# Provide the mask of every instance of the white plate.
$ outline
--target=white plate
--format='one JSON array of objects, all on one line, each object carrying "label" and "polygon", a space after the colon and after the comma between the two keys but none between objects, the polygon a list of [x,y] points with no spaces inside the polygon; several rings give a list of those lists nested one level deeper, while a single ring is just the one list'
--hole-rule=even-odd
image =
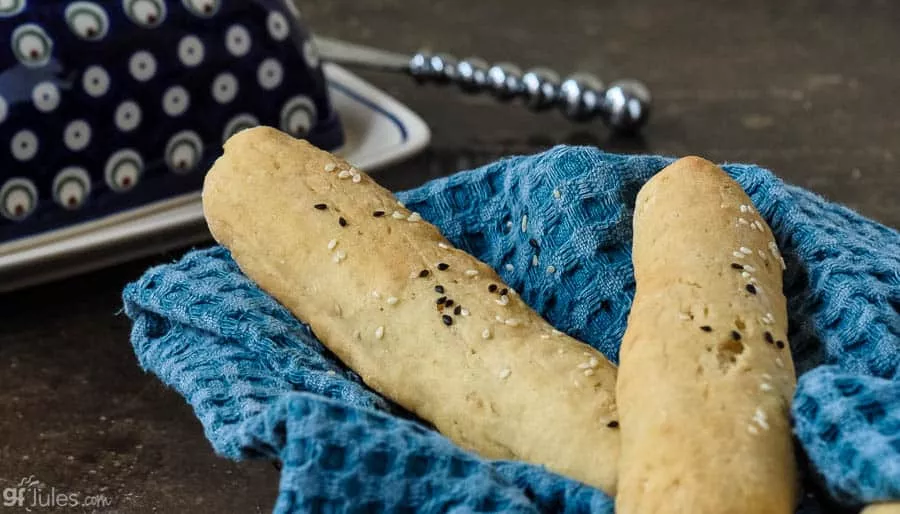
[{"label": "white plate", "polygon": [[[144,206],[98,220],[0,245],[0,293],[93,270],[144,256],[211,240],[204,222],[199,192]],[[345,134],[345,145],[335,152],[359,168],[372,172],[408,157],[422,150],[430,140],[429,128],[421,118],[404,105],[340,66],[328,63],[324,67],[332,101],[341,118]]]}]

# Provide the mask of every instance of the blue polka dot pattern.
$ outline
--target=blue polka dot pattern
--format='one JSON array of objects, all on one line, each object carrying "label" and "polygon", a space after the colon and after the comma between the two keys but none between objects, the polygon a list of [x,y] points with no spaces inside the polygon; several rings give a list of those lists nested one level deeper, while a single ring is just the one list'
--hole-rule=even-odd
[{"label": "blue polka dot pattern", "polygon": [[261,124],[280,128],[325,149],[334,149],[344,142],[340,122],[327,97],[326,84],[313,45],[290,0],[158,0],[38,1],[12,0],[0,5],[0,31],[7,36],[0,50],[0,243],[71,225],[200,190],[204,173],[219,154],[222,142],[236,131]]}]

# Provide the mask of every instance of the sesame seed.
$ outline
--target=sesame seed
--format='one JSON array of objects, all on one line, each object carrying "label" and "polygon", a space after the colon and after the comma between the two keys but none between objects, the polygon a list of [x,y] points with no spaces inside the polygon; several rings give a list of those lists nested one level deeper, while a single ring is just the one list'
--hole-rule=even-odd
[{"label": "sesame seed", "polygon": [[330,162],[325,164],[324,169],[325,172],[331,172],[335,170],[336,166],[334,163]]},{"label": "sesame seed", "polygon": [[776,344],[777,348],[782,349],[786,346],[785,345],[784,341],[780,340],[777,340],[775,344]]},{"label": "sesame seed", "polygon": [[769,430],[769,426],[765,412],[761,408],[757,408],[754,414],[754,420],[759,426],[765,430]]},{"label": "sesame seed", "polygon": [[745,225],[748,225],[749,223],[747,220],[742,217],[739,217],[738,219],[738,223]]},{"label": "sesame seed", "polygon": [[375,335],[376,339],[382,339],[384,335],[384,330],[385,330],[383,326],[378,326],[375,331]]},{"label": "sesame seed", "polygon": [[549,265],[548,267],[547,265],[546,271],[548,274],[552,274],[556,272],[556,270],[555,266],[551,265]]},{"label": "sesame seed", "polygon": [[501,295],[496,301],[496,303],[502,306],[504,306],[508,305],[509,301],[509,297],[505,295]]},{"label": "sesame seed", "polygon": [[361,181],[361,175],[356,174],[358,175],[352,175],[352,182],[355,183],[360,183]]},{"label": "sesame seed", "polygon": [[744,254],[740,253],[742,252],[734,251],[732,255],[736,258],[744,258]]},{"label": "sesame seed", "polygon": [[537,255],[534,255],[532,258],[532,266],[538,266],[539,261]]},{"label": "sesame seed", "polygon": [[476,270],[472,269],[469,269],[464,272],[466,276],[473,277],[478,275],[480,273]]},{"label": "sesame seed", "polygon": [[314,207],[318,210],[323,210],[327,209],[327,205],[324,203],[319,203],[314,205]]},{"label": "sesame seed", "polygon": [[[551,335],[547,334],[540,334],[540,338],[543,339],[549,339]],[[559,348],[558,353],[562,354],[564,350],[560,349]]]},{"label": "sesame seed", "polygon": [[782,270],[786,270],[786,264],[784,259],[780,256],[778,257]]},{"label": "sesame seed", "polygon": [[584,363],[579,363],[577,366],[578,369],[589,369],[592,367],[589,363],[583,362]]},{"label": "sesame seed", "polygon": [[761,383],[759,387],[760,390],[765,392],[770,391],[773,389],[771,385],[767,383]]},{"label": "sesame seed", "polygon": [[589,365],[593,368],[596,368],[599,364],[599,362],[597,358],[595,357],[591,357],[589,361]]},{"label": "sesame seed", "polygon": [[374,211],[373,214],[374,217],[382,217],[385,215],[385,211],[379,210],[378,211]]},{"label": "sesame seed", "polygon": [[400,201],[397,201],[397,205],[402,208],[404,208],[406,207],[404,203]]},{"label": "sesame seed", "polygon": [[418,275],[420,278],[424,278],[428,276],[430,272],[429,271],[428,269],[424,269],[420,271]]},{"label": "sesame seed", "polygon": [[455,302],[451,299],[449,299],[445,302],[445,306],[448,308],[453,306]]},{"label": "sesame seed", "polygon": [[559,198],[561,197],[561,193],[558,189],[554,189],[552,192],[553,196],[558,199]]},{"label": "sesame seed", "polygon": [[769,344],[774,344],[774,339],[772,335],[769,331],[765,331],[767,332],[764,332],[764,340]]},{"label": "sesame seed", "polygon": [[741,275],[743,278],[748,279],[752,277],[752,276],[749,272],[745,271],[744,270],[741,274]]},{"label": "sesame seed", "polygon": [[513,225],[514,224],[510,221],[507,221],[506,226],[511,229]]},{"label": "sesame seed", "polygon": [[757,292],[757,291],[756,287],[752,284],[747,284],[745,287],[747,291],[751,294],[755,295]]},{"label": "sesame seed", "polygon": [[386,301],[389,305],[394,305],[398,303],[398,298],[393,296],[391,296],[387,298]]},{"label": "sesame seed", "polygon": [[521,322],[521,321],[515,318],[506,319],[504,323],[508,326],[515,327],[520,326]]},{"label": "sesame seed", "polygon": [[765,253],[761,250],[757,250],[757,252],[760,258],[764,260],[764,261],[767,260],[767,257]]},{"label": "sesame seed", "polygon": [[756,435],[758,434],[758,430],[755,426],[751,425],[748,425],[747,430],[750,433],[754,435]]},{"label": "sesame seed", "polygon": [[439,242],[438,245],[440,248],[445,249],[449,249],[450,247],[446,244],[442,242]]},{"label": "sesame seed", "polygon": [[763,379],[770,380],[772,379],[772,376],[767,373],[762,373],[761,376]]},{"label": "sesame seed", "polygon": [[435,292],[443,294],[445,291],[444,287],[441,285],[436,285],[434,288]]},{"label": "sesame seed", "polygon": [[729,206],[725,203],[721,203],[720,206],[720,208],[724,208],[723,209],[728,207]]},{"label": "sesame seed", "polygon": [[492,293],[496,292],[498,288],[499,287],[495,284],[490,284],[488,287],[488,291]]},{"label": "sesame seed", "polygon": [[593,369],[586,369],[583,371],[583,375],[588,377],[594,375],[594,373],[595,373]]},{"label": "sesame seed", "polygon": [[747,206],[743,204],[742,204],[739,206],[740,212],[745,213],[747,212]]},{"label": "sesame seed", "polygon": [[679,312],[678,314],[678,318],[683,321],[686,321],[691,319],[690,315],[687,314],[682,312]]},{"label": "sesame seed", "polygon": [[488,328],[484,328],[481,334],[482,338],[485,339],[490,339],[492,336],[491,330]]},{"label": "sesame seed", "polygon": [[436,300],[436,304],[439,305],[445,304],[447,300],[447,298],[446,296],[442,296],[437,299]]},{"label": "sesame seed", "polygon": [[779,357],[778,356],[775,360],[776,365],[781,368],[785,367],[784,366],[784,364],[781,358]]},{"label": "sesame seed", "polygon": [[337,241],[336,239],[332,239],[328,242],[327,246],[329,250],[333,250],[336,246],[338,242]]},{"label": "sesame seed", "polygon": [[712,331],[712,327],[708,325],[698,327],[703,331],[707,332],[711,332]]},{"label": "sesame seed", "polygon": [[739,248],[739,251],[745,254],[746,255],[750,255],[754,252],[748,248],[743,246]]},{"label": "sesame seed", "polygon": [[554,336],[562,336],[563,334],[562,332],[556,329],[552,329],[551,332]]},{"label": "sesame seed", "polygon": [[610,428],[618,428],[619,426],[619,422],[614,420],[607,423],[607,427]]},{"label": "sesame seed", "polygon": [[511,374],[511,370],[508,368],[503,368],[499,373],[499,378],[504,380],[508,378]]},{"label": "sesame seed", "polygon": [[744,266],[738,263],[731,263],[731,268],[734,269],[739,270],[743,270],[744,268]]},{"label": "sesame seed", "polygon": [[495,320],[500,323],[504,323],[504,319],[503,318],[499,316],[495,316]]},{"label": "sesame seed", "polygon": [[509,291],[507,288],[503,288],[499,290],[499,295],[504,296],[502,295],[507,295]]},{"label": "sesame seed", "polygon": [[407,219],[408,222],[417,222],[422,220],[422,218],[420,214],[416,212],[413,212]]},{"label": "sesame seed", "polygon": [[371,295],[372,297],[377,299],[380,298],[380,294],[377,290],[373,290],[371,293]]},{"label": "sesame seed", "polygon": [[438,263],[437,265],[437,269],[442,271],[446,271],[450,267],[448,264],[444,263]]},{"label": "sesame seed", "polygon": [[757,271],[756,268],[748,264],[749,265],[744,266],[744,268],[747,272],[751,273],[755,273]]},{"label": "sesame seed", "polygon": [[338,173],[338,178],[341,179],[351,178],[351,173],[347,170],[343,170]]},{"label": "sesame seed", "polygon": [[506,263],[508,264],[505,264],[505,269],[509,271],[513,271],[514,270],[514,266],[510,263]]},{"label": "sesame seed", "polygon": [[334,263],[338,263],[342,261],[346,258],[346,254],[343,250],[339,250],[334,254],[333,259]]},{"label": "sesame seed", "polygon": [[523,215],[521,223],[521,228],[522,232],[526,232],[527,230],[527,221],[528,223],[527,215]]},{"label": "sesame seed", "polygon": [[452,325],[453,321],[452,317],[448,315],[442,315],[442,320],[444,324],[448,326]]},{"label": "sesame seed", "polygon": [[740,333],[737,331],[733,331],[735,330],[731,331],[731,338],[736,341],[740,341],[742,337]]},{"label": "sesame seed", "polygon": [[529,245],[534,249],[539,251],[540,249],[539,243],[534,239],[532,238],[533,239],[529,239]]},{"label": "sesame seed", "polygon": [[461,308],[460,313],[463,316],[469,316],[470,314],[469,310],[465,308]]},{"label": "sesame seed", "polygon": [[395,219],[404,219],[405,217],[405,215],[404,215],[398,211],[393,211],[393,212],[391,216]]},{"label": "sesame seed", "polygon": [[339,217],[339,224],[341,227],[345,227],[347,226],[347,222],[345,218],[341,217]]},{"label": "sesame seed", "polygon": [[758,280],[754,277],[750,277],[749,280],[750,283],[753,284],[758,284]]},{"label": "sesame seed", "polygon": [[412,271],[409,276],[409,278],[416,278],[419,276],[419,272],[413,271]]},{"label": "sesame seed", "polygon": [[454,309],[454,315],[460,315],[461,313],[462,307],[459,305],[457,305]]}]

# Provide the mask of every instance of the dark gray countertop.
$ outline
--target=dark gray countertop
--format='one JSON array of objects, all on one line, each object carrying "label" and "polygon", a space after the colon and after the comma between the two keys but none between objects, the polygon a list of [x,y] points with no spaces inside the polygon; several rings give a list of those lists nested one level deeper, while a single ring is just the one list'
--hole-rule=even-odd
[{"label": "dark gray countertop", "polygon": [[[363,76],[398,97],[424,116],[434,131],[432,149],[379,175],[379,181],[397,190],[511,153],[534,152],[557,143],[592,144],[611,151],[701,155],[717,161],[757,162],[787,179],[897,228],[900,223],[900,107],[893,94],[899,88],[900,5],[888,0],[859,2],[736,0],[731,2],[597,1],[469,0],[441,1],[383,0],[310,0],[301,2],[302,13],[320,33],[397,50],[413,50],[423,45],[461,55],[478,54],[490,60],[513,60],[525,66],[547,64],[561,71],[590,70],[607,79],[633,75],[647,82],[655,94],[656,112],[644,140],[616,140],[599,125],[575,126],[554,115],[533,115],[518,107],[494,104],[489,98],[466,97],[435,87],[417,88],[404,78],[367,73]],[[65,491],[107,495],[118,512],[268,512],[274,503],[279,473],[267,462],[233,463],[215,456],[190,410],[180,397],[140,370],[128,342],[129,324],[120,312],[120,289],[150,265],[178,257],[177,252],[0,297],[0,489],[29,475]]]}]

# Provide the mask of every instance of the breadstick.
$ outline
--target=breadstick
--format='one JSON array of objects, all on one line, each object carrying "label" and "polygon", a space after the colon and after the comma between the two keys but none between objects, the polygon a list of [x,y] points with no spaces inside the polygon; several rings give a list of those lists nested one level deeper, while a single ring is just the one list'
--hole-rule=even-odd
[{"label": "breadstick", "polygon": [[886,503],[876,503],[868,506],[859,514],[900,514],[900,502],[890,502]]},{"label": "breadstick", "polygon": [[229,249],[243,272],[310,326],[321,341],[372,388],[428,421],[451,440],[488,458],[524,460],[614,493],[619,442],[614,396],[616,369],[598,351],[559,332],[528,307],[490,267],[451,245],[436,228],[397,202],[391,193],[345,162],[306,143],[269,128],[255,128],[234,135],[204,181],[203,206],[208,225],[216,240]]},{"label": "breadstick", "polygon": [[739,185],[715,165],[694,156],[677,160],[649,181],[639,192],[635,205],[633,255],[637,288],[620,354],[617,394],[621,420],[622,446],[617,514],[793,513],[796,495],[796,473],[789,421],[789,402],[795,387],[794,369],[787,341],[786,302],[782,292],[782,260],[771,232]]}]

